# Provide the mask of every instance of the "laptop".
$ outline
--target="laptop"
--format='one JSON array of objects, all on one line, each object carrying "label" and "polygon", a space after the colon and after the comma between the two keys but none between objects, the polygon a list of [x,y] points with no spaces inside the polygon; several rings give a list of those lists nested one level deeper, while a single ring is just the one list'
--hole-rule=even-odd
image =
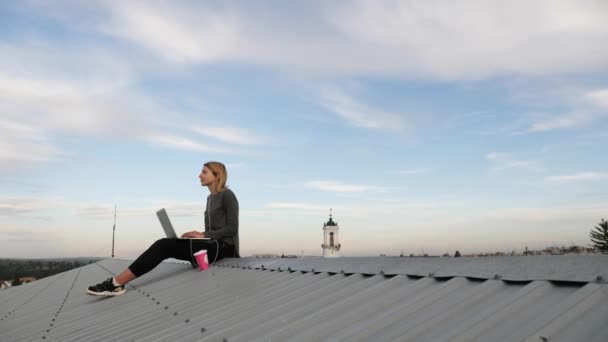
[{"label": "laptop", "polygon": [[168,216],[165,209],[163,207],[162,209],[156,212],[158,218],[168,238],[181,239],[186,239],[205,240],[209,240],[212,238],[205,238],[179,237],[177,236]]}]

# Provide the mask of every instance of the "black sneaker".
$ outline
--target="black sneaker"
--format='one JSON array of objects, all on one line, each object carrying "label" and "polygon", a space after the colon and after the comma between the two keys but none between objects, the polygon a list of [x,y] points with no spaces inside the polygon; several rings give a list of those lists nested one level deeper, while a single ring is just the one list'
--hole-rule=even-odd
[{"label": "black sneaker", "polygon": [[123,294],[127,290],[125,290],[124,286],[114,286],[113,283],[112,278],[109,278],[103,282],[93,286],[89,287],[87,292],[92,295],[103,296],[115,296]]}]

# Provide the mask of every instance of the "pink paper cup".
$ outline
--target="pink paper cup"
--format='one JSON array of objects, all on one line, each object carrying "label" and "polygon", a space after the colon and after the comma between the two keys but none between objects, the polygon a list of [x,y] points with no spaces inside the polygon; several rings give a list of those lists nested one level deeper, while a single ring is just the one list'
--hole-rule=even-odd
[{"label": "pink paper cup", "polygon": [[199,267],[199,270],[202,271],[206,270],[209,268],[209,264],[207,254],[207,250],[202,250],[195,253],[194,254],[195,259]]}]

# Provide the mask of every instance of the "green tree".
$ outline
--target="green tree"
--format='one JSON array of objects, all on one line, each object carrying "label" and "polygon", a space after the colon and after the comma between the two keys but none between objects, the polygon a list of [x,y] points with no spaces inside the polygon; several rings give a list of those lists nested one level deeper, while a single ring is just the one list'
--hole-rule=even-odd
[{"label": "green tree", "polygon": [[12,286],[17,286],[22,284],[23,283],[19,280],[18,276],[17,278],[16,276],[12,282]]},{"label": "green tree", "polygon": [[593,243],[591,246],[603,253],[608,253],[608,221],[606,221],[602,218],[601,222],[590,231],[590,238]]}]

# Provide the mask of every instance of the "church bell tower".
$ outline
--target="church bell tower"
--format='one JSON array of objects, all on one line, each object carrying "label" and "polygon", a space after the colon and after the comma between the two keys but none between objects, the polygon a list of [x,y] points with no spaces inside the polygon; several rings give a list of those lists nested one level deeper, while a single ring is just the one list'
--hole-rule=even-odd
[{"label": "church bell tower", "polygon": [[329,221],[324,224],[323,229],[324,239],[324,243],[321,245],[323,250],[323,257],[329,258],[332,257],[338,257],[340,256],[339,252],[341,247],[338,234],[339,228],[336,222],[333,221],[332,216],[332,209],[330,209]]}]

